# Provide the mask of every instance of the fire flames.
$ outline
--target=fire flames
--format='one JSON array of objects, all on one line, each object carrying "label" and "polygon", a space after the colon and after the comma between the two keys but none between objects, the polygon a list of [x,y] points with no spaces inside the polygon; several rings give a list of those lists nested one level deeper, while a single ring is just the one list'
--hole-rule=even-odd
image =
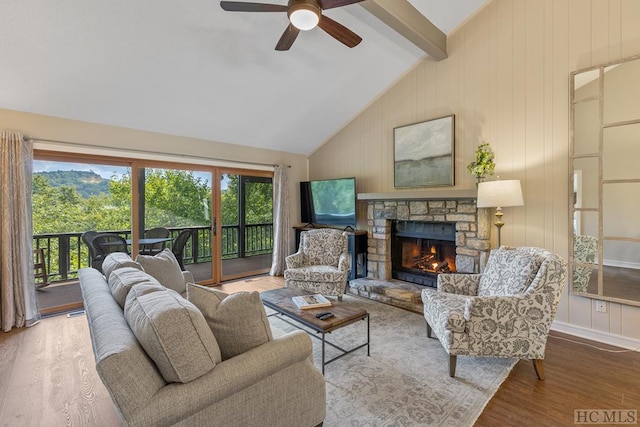
[{"label": "fire flames", "polygon": [[413,260],[415,268],[434,273],[443,273],[450,272],[449,266],[446,260],[438,260],[435,253],[430,253],[417,258]]}]

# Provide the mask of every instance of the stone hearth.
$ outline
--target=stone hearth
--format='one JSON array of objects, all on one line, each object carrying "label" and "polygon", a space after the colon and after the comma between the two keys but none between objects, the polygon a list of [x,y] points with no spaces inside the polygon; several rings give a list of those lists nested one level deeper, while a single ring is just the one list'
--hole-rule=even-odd
[{"label": "stone hearth", "polygon": [[435,289],[419,285],[394,279],[386,280],[380,280],[368,278],[358,278],[350,281],[349,288],[349,293],[402,308],[418,313],[422,313],[421,293],[422,289]]},{"label": "stone hearth", "polygon": [[422,305],[420,294],[425,287],[391,278],[391,229],[393,220],[439,222],[455,222],[456,238],[456,270],[460,273],[478,273],[483,270],[488,258],[490,247],[490,215],[488,209],[477,209],[475,198],[466,197],[454,199],[445,198],[439,199],[401,200],[396,199],[386,200],[368,200],[367,212],[368,249],[367,268],[367,277],[351,280],[349,292],[358,295],[421,313]]}]

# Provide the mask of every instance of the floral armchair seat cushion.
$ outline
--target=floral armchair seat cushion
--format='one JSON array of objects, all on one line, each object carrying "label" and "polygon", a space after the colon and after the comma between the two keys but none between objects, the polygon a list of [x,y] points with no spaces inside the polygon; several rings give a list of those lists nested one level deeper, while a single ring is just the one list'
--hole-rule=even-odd
[{"label": "floral armchair seat cushion", "polygon": [[286,274],[288,279],[300,281],[321,281],[334,282],[343,280],[345,272],[339,271],[337,267],[322,265],[316,265],[314,266],[309,266],[301,268],[292,269],[288,269]]},{"label": "floral armchair seat cushion", "polygon": [[544,249],[523,247],[514,249],[501,248],[492,252],[484,274],[439,274],[437,291],[425,289],[421,292],[429,336],[433,331],[450,356],[450,375],[455,371],[455,359],[456,355],[532,358],[537,373],[542,366],[548,333],[555,314],[566,276],[567,261]]}]

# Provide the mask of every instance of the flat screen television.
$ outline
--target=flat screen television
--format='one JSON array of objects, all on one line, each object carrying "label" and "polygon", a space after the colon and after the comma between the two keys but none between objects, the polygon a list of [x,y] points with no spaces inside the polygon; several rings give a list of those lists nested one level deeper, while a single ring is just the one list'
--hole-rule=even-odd
[{"label": "flat screen television", "polygon": [[300,183],[301,217],[301,221],[307,224],[333,226],[344,228],[350,227],[355,229],[356,225],[356,182],[354,177],[348,178],[309,181]]}]

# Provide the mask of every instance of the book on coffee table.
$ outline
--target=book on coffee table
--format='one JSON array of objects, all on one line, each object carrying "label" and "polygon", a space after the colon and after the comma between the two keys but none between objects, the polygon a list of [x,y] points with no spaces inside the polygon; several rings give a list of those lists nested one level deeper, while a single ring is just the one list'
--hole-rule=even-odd
[{"label": "book on coffee table", "polygon": [[332,305],[331,301],[330,301],[321,294],[315,294],[311,295],[305,295],[292,297],[293,301],[299,309],[308,309],[324,307],[328,307]]}]

